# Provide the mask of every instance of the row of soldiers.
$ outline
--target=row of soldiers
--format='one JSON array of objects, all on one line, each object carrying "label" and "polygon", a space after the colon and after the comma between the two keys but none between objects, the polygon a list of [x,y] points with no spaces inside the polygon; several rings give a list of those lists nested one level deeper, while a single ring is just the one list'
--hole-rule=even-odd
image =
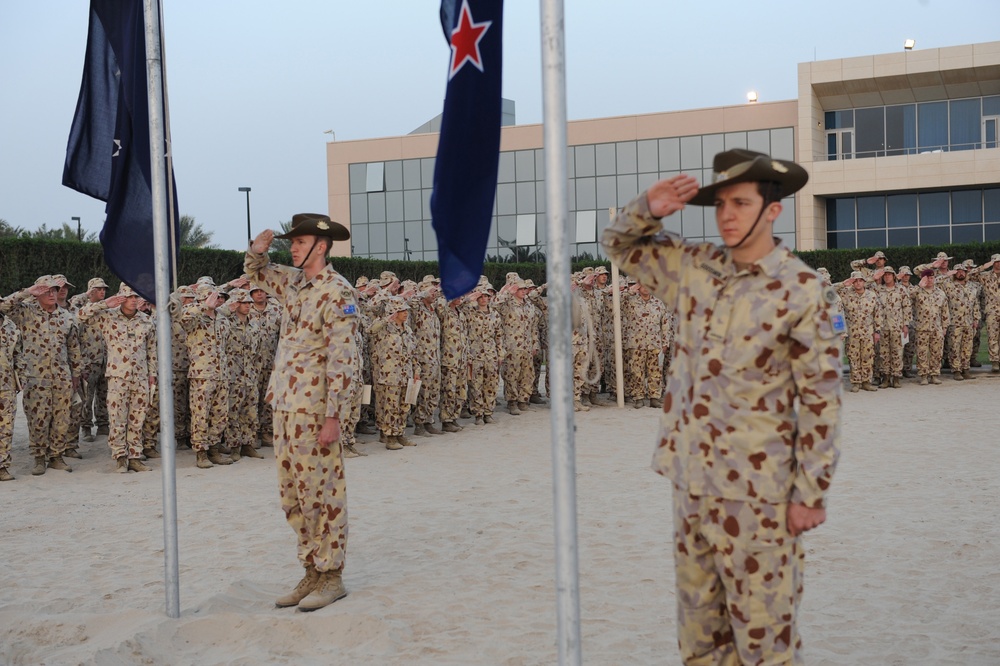
[{"label": "row of soldiers", "polygon": [[[853,261],[850,278],[832,286],[831,298],[839,300],[847,321],[847,355],[849,360],[851,391],[874,391],[879,388],[899,388],[901,377],[911,377],[914,358],[920,385],[939,384],[943,363],[947,362],[955,380],[971,379],[970,367],[977,367],[981,326],[986,325],[989,354],[993,373],[1000,373],[1000,253],[979,267],[970,259],[948,268],[953,258],[942,251],[930,262],[915,267],[901,266],[898,271],[888,265],[885,253],[879,250],[871,258]],[[819,270],[829,282],[829,272]],[[917,284],[910,283],[917,276]]]}]

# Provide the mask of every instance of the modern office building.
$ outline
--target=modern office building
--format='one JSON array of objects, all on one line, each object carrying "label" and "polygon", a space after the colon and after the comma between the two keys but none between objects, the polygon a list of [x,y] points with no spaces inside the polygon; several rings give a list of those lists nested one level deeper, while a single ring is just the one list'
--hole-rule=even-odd
[{"label": "modern office building", "polygon": [[[798,64],[799,99],[569,122],[568,129],[569,204],[575,257],[603,257],[598,238],[609,221],[609,209],[623,205],[657,179],[683,172],[710,183],[713,154],[738,146],[798,161],[812,174],[807,187],[785,201],[785,210],[775,224],[775,233],[797,249],[880,247],[1000,240],[1000,42],[977,44]],[[438,135],[433,120],[407,136],[327,143],[329,214],[350,225],[353,238],[334,249],[339,254],[388,259],[437,260],[429,205]],[[503,127],[496,200],[488,251],[489,257],[529,256],[546,251],[542,125],[511,125]],[[716,240],[713,212],[692,206],[665,224],[691,240]],[[513,121],[513,107],[505,105],[505,119]]]}]

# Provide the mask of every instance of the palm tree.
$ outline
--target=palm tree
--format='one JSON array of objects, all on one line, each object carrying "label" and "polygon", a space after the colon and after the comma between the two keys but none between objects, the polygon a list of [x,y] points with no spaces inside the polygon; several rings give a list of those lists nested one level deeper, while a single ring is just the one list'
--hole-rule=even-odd
[{"label": "palm tree", "polygon": [[[275,238],[272,243],[270,250],[278,252],[290,252],[290,239],[281,239]],[[285,234],[289,232],[291,228],[291,221],[279,222],[280,232],[281,234]]]},{"label": "palm tree", "polygon": [[13,226],[4,219],[0,219],[0,238],[11,238],[22,237],[29,234],[22,228]]},{"label": "palm tree", "polygon": [[41,239],[82,241],[85,242],[97,242],[98,237],[96,232],[89,232],[81,239],[78,235],[77,229],[74,229],[70,224],[63,222],[60,227],[50,229],[44,223],[36,230],[28,234],[32,237]]},{"label": "palm tree", "polygon": [[217,245],[210,243],[214,232],[206,231],[200,224],[196,223],[194,216],[183,215],[180,219],[179,247],[184,247],[207,248],[216,248]]}]

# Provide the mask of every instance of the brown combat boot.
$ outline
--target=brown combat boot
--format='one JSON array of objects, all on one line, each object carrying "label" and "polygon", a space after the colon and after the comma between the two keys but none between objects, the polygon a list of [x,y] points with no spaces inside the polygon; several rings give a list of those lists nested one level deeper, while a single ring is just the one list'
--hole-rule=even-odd
[{"label": "brown combat boot", "polygon": [[492,416],[492,414],[487,414],[483,416],[483,422],[486,424],[491,424],[495,423],[495,421]]},{"label": "brown combat boot", "polygon": [[918,385],[925,386],[929,384],[928,376],[921,376],[921,378]]},{"label": "brown combat boot", "polygon": [[476,416],[475,419],[475,425],[482,425],[484,424],[484,420],[482,416]]},{"label": "brown combat boot", "polygon": [[340,571],[329,571],[319,573],[319,582],[311,592],[297,604],[300,611],[309,612],[325,607],[346,596],[347,591],[343,584]]},{"label": "brown combat boot", "polygon": [[207,457],[208,461],[215,465],[229,465],[233,462],[231,459],[223,457],[218,446],[210,446],[207,453]]},{"label": "brown combat boot", "polygon": [[610,403],[602,399],[597,392],[592,392],[589,397],[591,405],[601,407],[610,405]]},{"label": "brown combat boot", "polygon": [[89,427],[81,428],[81,434],[84,442],[95,442],[95,437],[91,428]]},{"label": "brown combat boot", "polygon": [[546,400],[541,397],[539,393],[533,393],[529,398],[529,403],[534,404],[542,405],[546,404]]},{"label": "brown combat boot", "polygon": [[242,456],[240,450],[240,446],[233,446],[230,452],[229,457],[232,462],[236,462],[240,460]]},{"label": "brown combat boot", "polygon": [[574,411],[579,412],[583,411],[584,412],[590,411],[590,407],[582,403],[581,399],[574,400]]},{"label": "brown combat boot", "polygon": [[972,375],[970,370],[966,369],[962,374],[963,374],[964,379],[969,380],[973,379],[973,375]]},{"label": "brown combat boot", "polygon": [[518,402],[517,405],[519,411],[522,412],[535,411],[535,409],[530,406],[528,402]]},{"label": "brown combat boot", "polygon": [[929,379],[930,383],[933,384],[939,385],[942,383],[940,377],[937,375],[931,375]]},{"label": "brown combat boot", "polygon": [[965,379],[962,372],[957,370],[953,372],[953,376],[956,381],[961,381]]},{"label": "brown combat boot", "polygon": [[658,398],[649,398],[649,407],[654,408],[662,408],[663,406],[662,400]]},{"label": "brown combat boot", "polygon": [[[455,433],[460,432],[462,428],[452,421],[447,421],[442,424],[442,431],[451,433]],[[481,418],[477,418],[477,422],[481,423]]]},{"label": "brown combat boot", "polygon": [[248,444],[245,444],[240,447],[240,453],[242,457],[258,459],[262,459],[264,458],[253,446]]},{"label": "brown combat boot", "polygon": [[434,423],[425,423],[424,426],[426,432],[431,435],[439,435],[443,434],[443,431],[432,424]]},{"label": "brown combat boot", "polygon": [[67,448],[62,454],[64,458],[82,459],[82,455],[79,452],[77,448],[73,447],[74,448]]},{"label": "brown combat boot", "polygon": [[468,407],[465,406],[464,405],[460,414],[460,418],[466,418],[464,419],[473,418],[473,416],[469,410]]},{"label": "brown combat boot", "polygon": [[378,430],[373,426],[369,424],[364,423],[360,423],[356,428],[356,433],[361,434],[366,434],[371,435],[378,434]]},{"label": "brown combat boot", "polygon": [[367,453],[357,450],[354,443],[348,443],[343,446],[344,457],[346,458],[363,457],[368,455]]},{"label": "brown combat boot", "polygon": [[395,437],[396,441],[403,446],[416,446],[416,442],[410,440],[404,435],[400,435]]},{"label": "brown combat boot", "polygon": [[143,472],[152,471],[152,468],[145,465],[138,459],[128,459],[128,471]]},{"label": "brown combat boot", "polygon": [[0,482],[13,480],[16,478],[10,474],[9,470],[5,467],[0,467]]},{"label": "brown combat boot", "polygon": [[143,449],[143,455],[148,459],[158,459],[162,457],[160,453],[154,446],[150,446]]},{"label": "brown combat boot", "polygon": [[511,415],[520,415],[521,413],[516,402],[511,401],[507,403],[508,410]]},{"label": "brown combat boot", "polygon": [[68,472],[73,472],[72,468],[64,461],[62,455],[51,456],[48,465],[49,468]]},{"label": "brown combat boot", "polygon": [[208,451],[196,451],[196,467],[203,469],[208,469],[214,467],[213,463],[209,460]]},{"label": "brown combat boot", "polygon": [[423,423],[416,423],[414,427],[414,436],[419,436],[430,437],[431,435],[427,432]]},{"label": "brown combat boot", "polygon": [[320,579],[320,575],[312,564],[306,566],[304,577],[299,582],[291,592],[279,598],[275,601],[275,605],[280,608],[295,606],[303,599],[307,597],[318,585]]},{"label": "brown combat boot", "polygon": [[874,386],[871,382],[862,382],[861,389],[867,391],[877,391],[878,387]]},{"label": "brown combat boot", "polygon": [[129,471],[128,466],[128,461],[127,456],[123,455],[119,458],[115,459],[115,472],[120,474],[124,474]]},{"label": "brown combat boot", "polygon": [[45,456],[39,456],[35,458],[35,464],[33,468],[31,474],[37,476],[44,475],[46,471],[47,463]]},{"label": "brown combat boot", "polygon": [[403,448],[403,445],[398,441],[396,436],[385,436],[385,445],[386,449],[391,450],[398,450]]}]

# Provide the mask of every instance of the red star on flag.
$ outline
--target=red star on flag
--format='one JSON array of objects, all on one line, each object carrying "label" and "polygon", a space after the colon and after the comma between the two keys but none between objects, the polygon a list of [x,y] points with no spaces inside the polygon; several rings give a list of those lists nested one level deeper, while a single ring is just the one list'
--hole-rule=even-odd
[{"label": "red star on flag", "polygon": [[457,27],[451,32],[451,40],[452,58],[449,73],[449,79],[453,78],[458,71],[468,62],[482,72],[483,66],[479,43],[493,22],[487,21],[480,23],[474,23],[467,0],[463,0]]}]

